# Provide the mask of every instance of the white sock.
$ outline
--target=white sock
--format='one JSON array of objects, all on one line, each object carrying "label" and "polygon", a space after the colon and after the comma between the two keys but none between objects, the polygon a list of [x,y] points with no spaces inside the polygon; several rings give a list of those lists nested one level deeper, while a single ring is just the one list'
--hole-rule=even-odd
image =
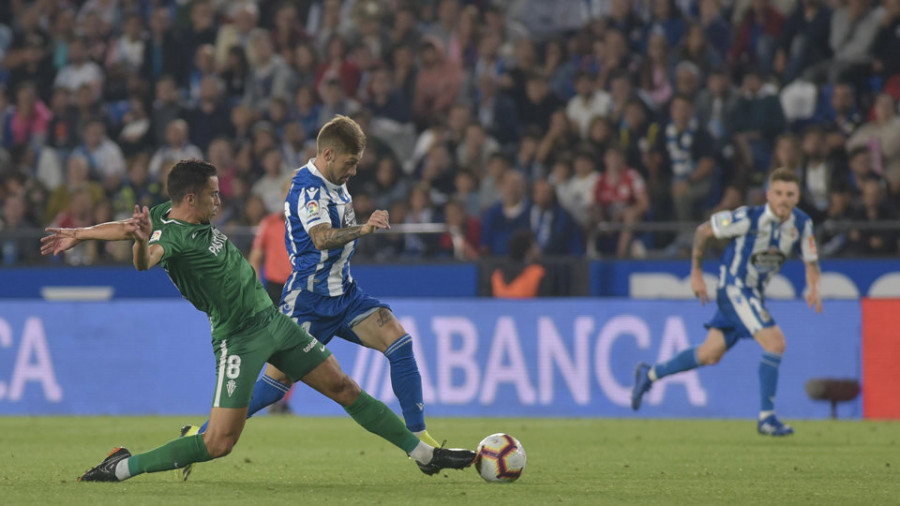
[{"label": "white sock", "polygon": [[128,466],[128,457],[118,462],[116,466],[115,473],[116,476],[119,481],[123,481],[131,477]]},{"label": "white sock", "polygon": [[775,414],[775,411],[761,411],[759,415],[759,420],[761,421],[765,419],[769,416]]},{"label": "white sock", "polygon": [[648,376],[651,381],[657,381],[658,379],[655,369],[655,367],[651,367],[649,371],[648,372]]},{"label": "white sock", "polygon": [[419,463],[424,464],[429,464],[433,458],[433,454],[434,448],[429,445],[425,443],[420,441],[416,447],[408,455]]}]

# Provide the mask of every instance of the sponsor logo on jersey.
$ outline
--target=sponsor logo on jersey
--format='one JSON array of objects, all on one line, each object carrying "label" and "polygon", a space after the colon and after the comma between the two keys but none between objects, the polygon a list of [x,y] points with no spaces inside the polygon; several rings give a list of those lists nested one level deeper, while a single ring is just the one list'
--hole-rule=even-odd
[{"label": "sponsor logo on jersey", "polygon": [[751,264],[761,273],[767,273],[779,270],[787,258],[784,253],[774,248],[770,248],[768,251],[760,252],[751,255],[750,260]]},{"label": "sponsor logo on jersey", "polygon": [[306,203],[305,207],[306,215],[310,216],[318,214],[319,208],[317,201],[311,200]]},{"label": "sponsor logo on jersey", "polygon": [[161,238],[162,230],[155,230],[151,235],[149,242],[153,242],[157,241]]},{"label": "sponsor logo on jersey", "polygon": [[318,343],[317,339],[313,339],[303,350],[304,353],[307,353],[313,349]]}]

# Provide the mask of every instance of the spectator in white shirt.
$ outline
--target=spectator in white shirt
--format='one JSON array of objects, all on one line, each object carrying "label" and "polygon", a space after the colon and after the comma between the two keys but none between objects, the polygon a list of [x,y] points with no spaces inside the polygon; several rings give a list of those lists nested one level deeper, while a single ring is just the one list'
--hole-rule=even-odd
[{"label": "spectator in white shirt", "polygon": [[611,106],[611,98],[607,92],[600,90],[595,90],[594,81],[588,72],[579,72],[576,76],[575,83],[576,95],[569,100],[566,109],[566,115],[568,119],[579,133],[582,138],[586,138],[591,120],[596,116],[605,117],[609,114]]},{"label": "spectator in white shirt", "polygon": [[53,87],[64,87],[75,93],[83,84],[89,84],[94,91],[95,97],[99,98],[101,96],[104,74],[100,66],[88,59],[87,46],[85,39],[79,37],[71,41],[68,48],[68,62],[57,75]]}]

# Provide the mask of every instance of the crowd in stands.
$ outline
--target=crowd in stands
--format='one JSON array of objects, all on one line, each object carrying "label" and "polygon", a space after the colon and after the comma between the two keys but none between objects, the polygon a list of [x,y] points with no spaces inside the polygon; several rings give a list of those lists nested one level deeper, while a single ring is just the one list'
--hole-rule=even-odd
[{"label": "crowd in stands", "polygon": [[[337,113],[353,117],[368,135],[368,149],[349,185],[361,223],[375,209],[388,209],[392,223],[446,223],[453,234],[381,234],[359,242],[359,255],[378,260],[505,256],[515,231],[529,228],[542,255],[641,257],[651,253],[676,257],[687,253],[691,232],[648,233],[633,225],[643,222],[697,222],[717,210],[764,202],[766,174],[774,167],[791,167],[801,176],[801,207],[816,220],[823,255],[888,255],[898,251],[896,231],[846,227],[843,223],[896,221],[900,179],[900,0],[256,0],[7,0],[0,9],[0,265],[25,264],[39,260],[38,231],[48,226],[81,226],[130,216],[133,206],[166,201],[165,176],[176,160],[201,157],[217,165],[224,206],[215,223],[226,232],[257,226],[267,214],[281,212],[285,179],[314,156],[317,130]],[[81,245],[64,257],[71,264],[128,261],[128,244]],[[231,235],[248,252],[251,234]]]}]

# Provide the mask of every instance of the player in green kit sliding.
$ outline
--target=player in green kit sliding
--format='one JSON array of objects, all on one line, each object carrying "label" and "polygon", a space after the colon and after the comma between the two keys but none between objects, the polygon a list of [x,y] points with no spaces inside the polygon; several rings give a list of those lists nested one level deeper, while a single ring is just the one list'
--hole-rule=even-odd
[{"label": "player in green kit sliding", "polygon": [[462,469],[471,464],[475,456],[471,450],[435,448],[420,441],[388,407],[365,392],[341,370],[337,361],[323,345],[275,308],[251,267],[234,245],[209,222],[221,204],[215,166],[201,161],[180,161],[169,174],[167,184],[171,202],[159,205],[150,210],[136,208],[131,219],[74,229],[47,229],[52,234],[42,239],[42,254],[57,254],[84,240],[133,240],[134,265],[139,270],[146,270],[157,264],[161,265],[184,297],[209,317],[217,366],[217,379],[208,429],[205,433],[175,439],[151,451],[134,455],[124,448],[115,448],[105,460],[82,475],[78,481],[121,481],[142,473],[169,470],[227,455],[235,445],[243,429],[254,384],[266,362],[273,364],[295,381],[302,381],[340,404],[357,423],[394,444],[415,460],[424,473],[432,475],[445,468]]}]

